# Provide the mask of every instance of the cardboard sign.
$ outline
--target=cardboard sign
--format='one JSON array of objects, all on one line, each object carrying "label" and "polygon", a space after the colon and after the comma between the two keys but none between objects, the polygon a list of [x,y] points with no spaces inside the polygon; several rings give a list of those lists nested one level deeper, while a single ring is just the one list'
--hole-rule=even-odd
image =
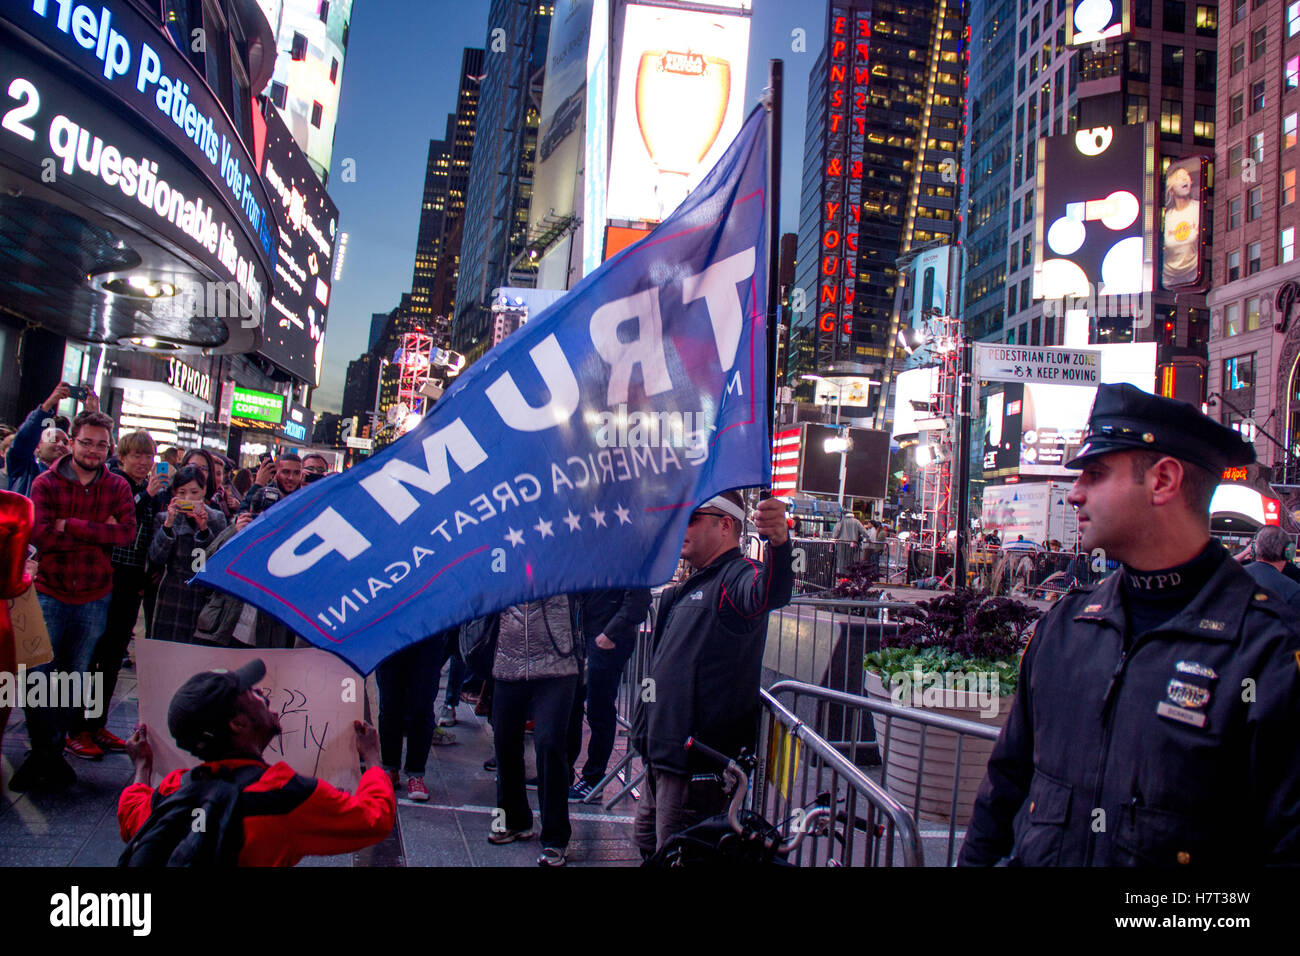
[{"label": "cardboard sign", "polygon": [[34,586],[29,586],[27,590],[17,598],[6,600],[15,640],[16,665],[25,665],[28,669],[51,662],[53,658],[52,646]]},{"label": "cardboard sign", "polygon": [[315,649],[231,649],[144,639],[136,641],[140,720],[148,726],[154,757],[154,786],[173,770],[198,765],[199,759],[178,747],[167,729],[167,711],[175,691],[195,673],[222,668],[233,670],[258,657],[263,661],[268,672],[258,686],[267,694],[270,710],[279,715],[282,732],[264,751],[264,759],[271,764],[283,760],[301,774],[326,780],[339,788],[354,791],[361,775],[352,722],[363,718],[364,679],[334,655]]}]

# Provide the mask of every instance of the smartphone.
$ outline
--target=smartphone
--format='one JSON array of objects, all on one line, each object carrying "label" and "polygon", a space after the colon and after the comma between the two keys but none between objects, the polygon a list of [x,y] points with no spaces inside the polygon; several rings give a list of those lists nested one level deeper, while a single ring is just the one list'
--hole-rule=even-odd
[{"label": "smartphone", "polygon": [[84,401],[88,394],[88,387],[81,385],[76,385],[68,387],[69,397],[78,401]]},{"label": "smartphone", "polygon": [[168,477],[171,467],[169,463],[165,461],[159,461],[155,467],[155,473],[161,476]]}]

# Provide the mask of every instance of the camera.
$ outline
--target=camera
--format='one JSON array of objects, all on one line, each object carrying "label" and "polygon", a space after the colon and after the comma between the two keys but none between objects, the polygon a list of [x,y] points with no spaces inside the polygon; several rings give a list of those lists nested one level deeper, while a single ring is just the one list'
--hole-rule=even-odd
[{"label": "camera", "polygon": [[178,502],[178,509],[185,512],[191,512],[195,511],[196,503],[192,501],[183,500]]},{"label": "camera", "polygon": [[250,513],[255,514],[259,514],[268,509],[278,502],[282,496],[279,488],[273,483],[266,486],[263,492],[257,499],[250,508]]},{"label": "camera", "polygon": [[68,386],[68,391],[69,397],[78,401],[84,401],[88,395],[89,389],[83,385]]}]

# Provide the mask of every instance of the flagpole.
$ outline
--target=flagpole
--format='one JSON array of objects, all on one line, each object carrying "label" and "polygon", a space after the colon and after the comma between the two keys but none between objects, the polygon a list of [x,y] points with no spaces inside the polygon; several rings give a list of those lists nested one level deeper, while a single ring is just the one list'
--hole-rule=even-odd
[{"label": "flagpole", "polygon": [[769,63],[769,88],[768,121],[769,125],[767,235],[768,261],[766,341],[767,357],[768,406],[767,410],[769,440],[775,429],[777,386],[777,367],[778,328],[781,315],[779,286],[781,146],[783,85],[783,60],[773,58]]}]

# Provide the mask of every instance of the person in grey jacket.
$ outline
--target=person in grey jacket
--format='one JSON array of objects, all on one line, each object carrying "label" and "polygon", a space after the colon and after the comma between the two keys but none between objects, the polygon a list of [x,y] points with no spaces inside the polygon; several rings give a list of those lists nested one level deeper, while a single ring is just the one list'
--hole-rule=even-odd
[{"label": "person in grey jacket", "polygon": [[498,845],[532,837],[533,819],[525,788],[524,741],[526,721],[533,718],[542,850],[538,865],[564,866],[571,829],[568,813],[570,774],[566,733],[586,654],[577,604],[567,597],[559,596],[509,607],[501,612],[492,675],[494,679],[493,714],[494,743],[497,766],[497,805],[505,811],[504,827],[496,819],[488,841]]}]

